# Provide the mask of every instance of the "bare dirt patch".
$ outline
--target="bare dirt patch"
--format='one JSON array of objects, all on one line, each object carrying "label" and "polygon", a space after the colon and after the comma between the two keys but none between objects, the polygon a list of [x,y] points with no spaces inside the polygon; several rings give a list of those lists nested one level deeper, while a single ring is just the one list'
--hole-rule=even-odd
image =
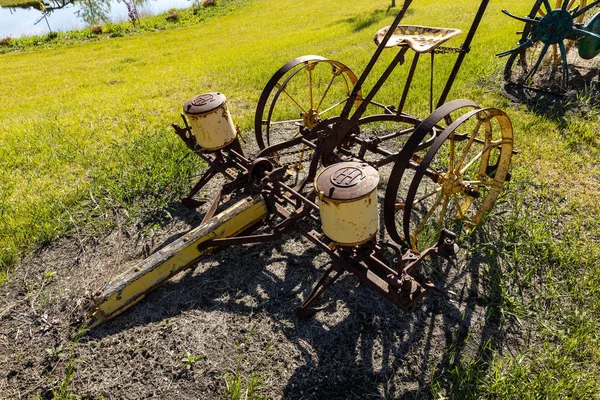
[{"label": "bare dirt patch", "polygon": [[[330,288],[317,305],[329,305],[310,319],[298,320],[294,313],[328,265],[329,259],[300,235],[289,235],[273,243],[225,249],[175,277],[122,315],[79,337],[82,312],[90,306],[90,295],[106,281],[202,222],[202,211],[189,210],[178,203],[170,208],[171,219],[152,216],[133,226],[120,226],[100,239],[92,236],[66,237],[24,259],[0,291],[0,398],[51,397],[66,386],[66,392],[82,398],[137,399],[153,397],[173,399],[200,399],[227,398],[227,385],[240,380],[244,391],[250,381],[258,382],[257,396],[297,399],[433,398],[432,384],[436,382],[442,394],[455,392],[452,372],[472,361],[483,373],[494,351],[519,354],[527,330],[501,314],[501,291],[512,290],[499,286],[498,276],[507,270],[502,260],[484,251],[478,244],[494,242],[500,220],[494,218],[462,248],[455,265],[433,259],[424,270],[438,285],[457,293],[453,303],[434,293],[409,313],[403,313],[347,273]],[[203,192],[211,193],[224,182],[215,178]],[[384,169],[380,193],[384,193],[388,172]],[[249,152],[257,150],[249,143]]]},{"label": "bare dirt patch", "polygon": [[[327,292],[322,302],[329,307],[310,319],[297,320],[295,311],[329,260],[304,239],[292,235],[272,244],[239,247],[223,251],[173,279],[119,317],[75,339],[81,311],[86,308],[90,293],[123,269],[128,262],[144,258],[163,243],[201,222],[201,215],[175,205],[172,220],[152,231],[153,223],[117,229],[100,239],[67,237],[25,259],[7,284],[0,288],[0,398],[50,397],[62,387],[81,398],[216,398],[225,396],[227,383],[239,376],[244,386],[249,378],[259,382],[259,394],[274,398],[379,398],[386,397],[431,398],[431,381],[438,381],[443,391],[452,387],[448,377],[461,360],[485,360],[496,350],[517,347],[522,331],[504,320],[498,311],[498,289],[490,277],[499,266],[496,261],[463,251],[456,268],[445,262],[432,262],[428,272],[440,283],[458,294],[456,303],[448,303],[442,296],[432,295],[412,312],[404,314],[347,274]],[[190,356],[201,356],[194,362],[183,361]]]},{"label": "bare dirt patch", "polygon": [[531,111],[554,120],[562,120],[567,112],[597,106],[600,102],[600,77],[598,56],[591,60],[584,60],[577,56],[577,49],[572,47],[568,56],[569,68],[569,80],[566,86],[561,85],[561,69],[548,66],[539,69],[527,86],[523,86],[513,83],[507,83],[504,88],[505,95],[513,101],[526,105]]}]

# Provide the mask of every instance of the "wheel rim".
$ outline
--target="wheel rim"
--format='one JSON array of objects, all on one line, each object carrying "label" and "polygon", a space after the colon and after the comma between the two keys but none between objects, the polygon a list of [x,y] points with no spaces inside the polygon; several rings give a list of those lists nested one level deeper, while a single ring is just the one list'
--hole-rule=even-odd
[{"label": "wheel rim", "polygon": [[447,121],[451,122],[454,116],[460,117],[467,110],[480,108],[477,104],[469,100],[453,100],[441,106],[419,124],[397,156],[388,181],[384,202],[384,221],[387,232],[391,239],[403,246],[409,246],[405,237],[402,224],[403,212],[408,186],[413,179],[416,169],[422,161],[427,149],[424,144],[429,142],[425,140],[427,136],[431,136],[434,130],[444,131],[438,127]]},{"label": "wheel rim", "polygon": [[402,218],[405,240],[415,251],[436,244],[442,227],[459,233],[465,226],[476,227],[492,209],[500,193],[508,174],[513,146],[513,137],[512,126],[506,114],[496,109],[473,110],[459,118],[440,134],[416,169],[404,201]]},{"label": "wheel rim", "polygon": [[[261,149],[284,142],[297,137],[315,127],[320,121],[338,115],[348,98],[357,79],[354,73],[346,66],[339,62],[320,58],[314,59],[302,58],[284,71],[280,70],[274,77],[278,75],[277,79],[272,79],[263,91],[257,109],[255,120],[255,132],[259,148]],[[280,163],[290,164],[294,162],[297,169],[303,169],[311,158],[312,148],[305,145],[300,144],[280,152],[277,156]],[[360,104],[362,100],[359,93],[355,106]]]}]

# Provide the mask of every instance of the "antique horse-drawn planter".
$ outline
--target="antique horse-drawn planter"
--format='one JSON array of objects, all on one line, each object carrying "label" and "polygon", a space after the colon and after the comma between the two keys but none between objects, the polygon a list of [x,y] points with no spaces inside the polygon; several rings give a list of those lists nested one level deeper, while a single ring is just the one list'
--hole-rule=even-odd
[{"label": "antique horse-drawn planter", "polygon": [[[332,263],[299,308],[298,316],[306,318],[318,310],[313,304],[327,287],[345,272],[351,273],[403,310],[409,310],[429,291],[445,292],[419,271],[419,266],[433,254],[449,258],[458,250],[453,230],[478,226],[492,209],[505,181],[510,178],[509,167],[513,150],[513,132],[509,118],[501,110],[481,107],[469,99],[445,102],[489,1],[482,1],[463,44],[456,48],[442,47],[445,42],[460,34],[460,30],[399,24],[412,1],[407,0],[390,27],[379,30],[374,38],[378,48],[359,78],[344,64],[317,56],[299,57],[287,63],[276,72],[264,88],[256,109],[255,130],[258,152],[254,157],[245,154],[229,113],[225,96],[220,93],[207,93],[195,97],[184,105],[183,127],[173,124],[175,131],[192,151],[206,161],[210,166],[183,202],[190,207],[199,205],[194,195],[217,174],[222,174],[227,181],[209,206],[202,224],[139,263],[133,268],[102,287],[94,296],[95,308],[90,314],[90,327],[114,317],[143,298],[146,293],[212,252],[230,246],[278,240],[286,232],[298,232],[331,257]],[[430,88],[430,112],[425,118],[409,115],[404,110],[419,58],[427,54],[456,54],[456,61],[433,112],[433,84]],[[375,95],[412,50],[414,54],[402,94],[396,105],[385,105],[374,101]],[[367,94],[363,93],[363,83],[386,48],[396,48],[398,52]],[[233,204],[216,215],[223,204]],[[384,230],[380,222],[382,208]]]}]

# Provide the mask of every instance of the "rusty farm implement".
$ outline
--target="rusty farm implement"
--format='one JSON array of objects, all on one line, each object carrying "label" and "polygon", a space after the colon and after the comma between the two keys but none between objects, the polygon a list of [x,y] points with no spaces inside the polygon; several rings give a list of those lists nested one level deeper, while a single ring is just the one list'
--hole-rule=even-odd
[{"label": "rusty farm implement", "polygon": [[[299,57],[287,63],[276,72],[264,88],[256,109],[255,130],[258,152],[250,157],[245,153],[229,113],[225,96],[220,93],[208,93],[196,96],[184,105],[183,126],[173,124],[173,128],[190,150],[205,160],[209,167],[183,202],[192,208],[200,204],[193,197],[218,173],[227,180],[209,206],[201,224],[105,285],[94,294],[95,309],[90,313],[90,327],[121,313],[169,278],[215,251],[232,246],[273,241],[290,232],[298,232],[331,257],[332,263],[299,308],[297,316],[306,317],[320,309],[314,305],[321,294],[344,273],[350,273],[403,310],[409,310],[429,292],[447,293],[422,274],[419,267],[433,255],[449,258],[458,250],[453,231],[479,225],[492,209],[506,180],[510,178],[509,167],[513,150],[513,133],[510,119],[499,109],[481,107],[470,99],[445,102],[489,1],[481,2],[461,47],[444,47],[445,42],[460,34],[460,30],[400,24],[412,1],[407,0],[392,24],[376,33],[377,50],[359,78],[344,64],[317,56]],[[430,114],[423,118],[407,114],[405,107],[419,58],[428,55],[433,58],[443,54],[457,57],[434,110],[433,84],[430,88]],[[397,67],[404,64],[410,52],[412,57],[400,99],[393,106],[375,102],[375,96]],[[363,85],[383,51],[394,48],[398,51],[367,93],[363,93]]]},{"label": "rusty farm implement", "polygon": [[600,54],[600,1],[574,0],[536,0],[528,15],[524,17],[518,17],[505,10],[502,12],[526,24],[520,33],[519,46],[498,55],[508,57],[504,72],[505,81],[533,88],[546,89],[553,89],[568,86],[570,79],[569,67],[577,56],[583,60],[590,60]]}]

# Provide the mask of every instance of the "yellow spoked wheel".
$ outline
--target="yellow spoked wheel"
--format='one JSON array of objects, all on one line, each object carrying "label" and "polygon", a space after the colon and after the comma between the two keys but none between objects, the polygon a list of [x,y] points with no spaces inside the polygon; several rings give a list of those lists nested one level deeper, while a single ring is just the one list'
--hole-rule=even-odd
[{"label": "yellow spoked wheel", "polygon": [[[317,56],[304,56],[290,61],[275,73],[262,92],[255,115],[255,135],[260,150],[303,136],[312,141],[316,139],[310,135],[310,130],[323,120],[339,115],[350,96],[357,79],[354,73],[344,64]],[[310,159],[313,148],[304,144],[298,144],[277,152],[278,162],[288,164],[296,162],[300,170]],[[355,106],[359,105],[362,99],[359,93]]]},{"label": "yellow spoked wheel", "polygon": [[404,171],[401,184],[393,185],[395,225],[402,225],[402,239],[409,246],[416,250],[421,250],[436,243],[443,228],[459,233],[466,227],[470,228],[480,224],[486,215],[492,210],[506,180],[510,177],[509,170],[513,147],[513,134],[511,122],[503,111],[496,109],[478,109],[467,112],[455,120],[439,135],[423,157],[413,153],[411,166]]}]

